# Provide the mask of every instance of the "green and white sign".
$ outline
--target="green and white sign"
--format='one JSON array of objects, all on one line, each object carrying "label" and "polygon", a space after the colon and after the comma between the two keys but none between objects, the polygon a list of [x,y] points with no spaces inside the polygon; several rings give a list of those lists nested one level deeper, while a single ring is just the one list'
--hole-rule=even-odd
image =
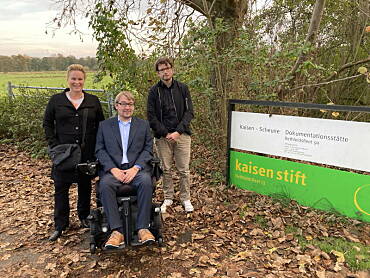
[{"label": "green and white sign", "polygon": [[305,164],[243,153],[235,151],[230,151],[230,178],[229,182],[241,188],[257,192],[266,195],[278,194],[297,201],[304,206],[308,206],[328,211],[335,211],[347,216],[364,221],[370,222],[370,176]]},{"label": "green and white sign", "polygon": [[370,123],[366,122],[360,122],[302,117],[243,112],[232,111],[230,143],[231,148],[302,160],[370,172],[370,149],[368,145],[370,141]]}]

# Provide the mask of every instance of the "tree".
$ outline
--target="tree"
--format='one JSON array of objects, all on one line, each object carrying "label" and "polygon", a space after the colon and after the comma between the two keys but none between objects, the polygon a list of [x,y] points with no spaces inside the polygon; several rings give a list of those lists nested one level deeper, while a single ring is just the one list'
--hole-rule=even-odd
[{"label": "tree", "polygon": [[[369,1],[363,0],[342,0],[322,2],[322,14],[314,12],[318,0],[303,0],[299,1],[287,0],[275,0],[273,4],[262,12],[254,21],[260,22],[260,31],[270,37],[273,57],[280,56],[285,52],[287,59],[282,61],[279,69],[271,70],[277,78],[279,86],[270,88],[278,91],[279,100],[326,103],[331,102],[339,104],[363,104],[363,96],[368,95],[369,87],[366,83],[364,78],[356,77],[358,66],[368,63],[370,44],[370,37],[364,31],[370,16]],[[316,33],[307,31],[313,29],[309,25],[318,27],[318,24],[312,25],[315,18],[320,19],[320,27]],[[308,39],[310,34],[316,34],[310,42]]]},{"label": "tree", "polygon": [[14,64],[14,71],[29,71],[29,64],[31,59],[32,58],[24,55],[20,55],[20,54],[18,55],[13,55],[11,56]]},{"label": "tree", "polygon": [[[310,102],[331,102],[338,99],[340,103],[344,98],[339,87],[345,88],[349,96],[354,84],[361,97],[364,84],[356,80],[342,79],[351,76],[356,70],[355,66],[368,61],[369,38],[364,35],[364,30],[369,18],[369,0],[339,0],[335,1],[315,0],[273,0],[268,6],[255,8],[258,1],[238,0],[157,0],[148,1],[122,0],[90,0],[82,9],[89,18],[99,44],[98,55],[100,71],[111,75],[119,86],[129,86],[143,88],[146,80],[152,80],[154,76],[140,71],[143,62],[163,54],[176,57],[185,58],[181,66],[188,71],[181,76],[190,76],[192,69],[185,64],[190,64],[205,75],[192,82],[204,82],[197,87],[203,89],[208,98],[207,105],[211,112],[207,117],[217,122],[222,134],[226,125],[226,102],[229,97],[233,97]],[[61,14],[56,19],[57,23],[75,22],[70,19],[77,16],[77,0],[62,0]],[[139,77],[143,78],[141,84],[126,84]],[[141,51],[141,56],[134,54],[133,49]],[[204,83],[206,73],[208,77],[208,88]],[[205,65],[198,65],[196,61],[201,60]],[[338,78],[338,83],[331,82]],[[329,78],[331,83],[325,83]]]},{"label": "tree", "polygon": [[[325,0],[316,0],[316,1],[312,14],[309,27],[305,41],[305,45],[313,45],[315,42],[319,28],[324,9],[325,5]],[[290,75],[295,76],[297,72],[298,67],[306,60],[306,56],[303,52],[298,58],[294,66],[288,75]]]},{"label": "tree", "polygon": [[13,71],[12,62],[12,61],[11,57],[5,56],[0,56],[0,71],[2,72],[6,72]]},{"label": "tree", "polygon": [[[162,0],[144,1],[126,0],[122,1],[112,0],[86,1],[86,14],[90,19],[90,23],[95,31],[94,35],[99,43],[97,56],[103,71],[115,76],[123,73],[120,68],[124,65],[132,64],[132,53],[130,49],[134,47],[138,48],[143,42],[142,50],[155,45],[160,45],[166,49],[166,55],[174,56],[181,51],[179,45],[185,31],[185,26],[188,19],[201,15],[206,18],[210,28],[215,33],[214,48],[214,64],[211,77],[211,84],[215,92],[214,98],[215,102],[214,109],[217,118],[222,119],[221,128],[226,129],[226,101],[228,97],[228,87],[232,85],[229,76],[230,65],[226,66],[223,59],[224,50],[230,47],[234,42],[245,21],[245,17],[250,4],[250,0]],[[60,0],[60,12],[55,19],[59,27],[68,23],[76,24],[75,18],[78,14],[78,0]]]},{"label": "tree", "polygon": [[30,63],[30,70],[33,71],[41,71],[42,69],[41,60],[40,58],[36,58],[32,57]]},{"label": "tree", "polygon": [[[215,114],[215,118],[221,119],[220,127],[224,132],[226,129],[227,112],[226,107],[230,89],[234,87],[233,80],[229,78],[236,69],[227,64],[223,58],[225,51],[230,48],[237,38],[240,30],[245,22],[245,16],[248,10],[249,5],[249,1],[227,0],[211,1],[213,0],[195,0],[191,1],[183,1],[189,6],[195,10],[206,16],[210,27],[215,33],[215,37],[214,58],[215,62],[211,77],[211,84],[215,92],[213,96],[213,110]],[[217,28],[218,22],[220,20],[222,24],[221,28]]]}]

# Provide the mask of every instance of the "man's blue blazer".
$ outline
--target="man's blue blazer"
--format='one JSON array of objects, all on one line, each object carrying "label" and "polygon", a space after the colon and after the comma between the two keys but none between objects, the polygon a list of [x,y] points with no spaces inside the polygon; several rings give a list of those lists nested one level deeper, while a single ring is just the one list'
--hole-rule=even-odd
[{"label": "man's blue blazer", "polygon": [[[111,169],[114,168],[120,168],[123,155],[122,145],[118,121],[118,117],[116,116],[100,122],[97,137],[95,152],[97,158],[101,166],[99,170],[99,176],[103,175]],[[136,117],[132,117],[131,121],[128,144],[127,155],[130,169],[133,165],[138,165],[145,171],[151,171],[151,166],[150,162],[153,156],[152,153],[153,141],[148,121]]]}]

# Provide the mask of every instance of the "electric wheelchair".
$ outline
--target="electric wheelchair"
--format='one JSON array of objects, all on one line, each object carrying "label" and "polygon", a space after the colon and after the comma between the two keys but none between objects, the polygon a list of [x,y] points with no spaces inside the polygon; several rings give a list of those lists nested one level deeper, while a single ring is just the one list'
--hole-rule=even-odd
[{"label": "electric wheelchair", "polygon": [[[139,242],[136,228],[137,210],[138,210],[136,193],[134,188],[129,185],[123,185],[117,193],[117,200],[118,204],[124,231],[124,235],[125,245],[116,249],[109,249],[109,251],[113,251],[123,249],[129,247],[133,247],[142,246],[143,244]],[[98,191],[98,181],[97,184],[97,194],[96,198],[97,208],[92,210],[88,218],[90,229],[90,251],[92,254],[96,252],[97,248],[101,249],[103,251],[107,251],[104,247],[105,242],[107,241],[110,235],[109,225],[103,208],[100,201]],[[155,242],[161,247],[164,243],[162,233],[162,224],[160,204],[152,203],[152,206],[149,229],[155,238]],[[162,170],[159,166],[160,162],[158,158],[153,158],[151,163],[153,167],[152,174],[153,193],[154,195],[156,183],[162,174]]]}]

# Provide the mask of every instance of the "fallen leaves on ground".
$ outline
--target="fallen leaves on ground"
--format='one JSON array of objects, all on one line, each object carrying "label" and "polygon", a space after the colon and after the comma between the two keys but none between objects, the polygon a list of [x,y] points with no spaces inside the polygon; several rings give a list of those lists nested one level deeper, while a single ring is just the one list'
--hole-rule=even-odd
[{"label": "fallen leaves on ground", "polygon": [[[274,202],[271,198],[235,188],[227,188],[224,184],[210,185],[209,176],[192,175],[192,199],[196,211],[186,216],[178,200],[170,207],[164,218],[164,237],[167,244],[161,248],[156,246],[137,249],[126,249],[118,254],[98,253],[93,255],[89,253],[89,230],[79,228],[76,212],[76,186],[71,187],[71,226],[57,242],[51,243],[47,239],[53,228],[53,184],[50,178],[50,162],[46,160],[37,160],[11,146],[0,145],[0,200],[1,210],[0,233],[0,277],[99,277],[122,278],[157,277],[177,278],[186,277],[259,277],[263,278],[298,277],[316,277],[320,278],[337,277],[369,277],[370,273],[365,271],[349,271],[342,253],[333,249],[330,255],[311,245],[301,248],[296,237],[298,233],[310,243],[313,239],[320,237],[341,237],[353,242],[370,243],[370,225],[364,224],[359,232],[355,222],[345,224],[341,222],[328,221],[328,214],[302,207],[293,202],[287,206]],[[162,200],[163,195],[159,185],[156,194],[157,201]],[[289,231],[293,226],[297,230]]]}]

